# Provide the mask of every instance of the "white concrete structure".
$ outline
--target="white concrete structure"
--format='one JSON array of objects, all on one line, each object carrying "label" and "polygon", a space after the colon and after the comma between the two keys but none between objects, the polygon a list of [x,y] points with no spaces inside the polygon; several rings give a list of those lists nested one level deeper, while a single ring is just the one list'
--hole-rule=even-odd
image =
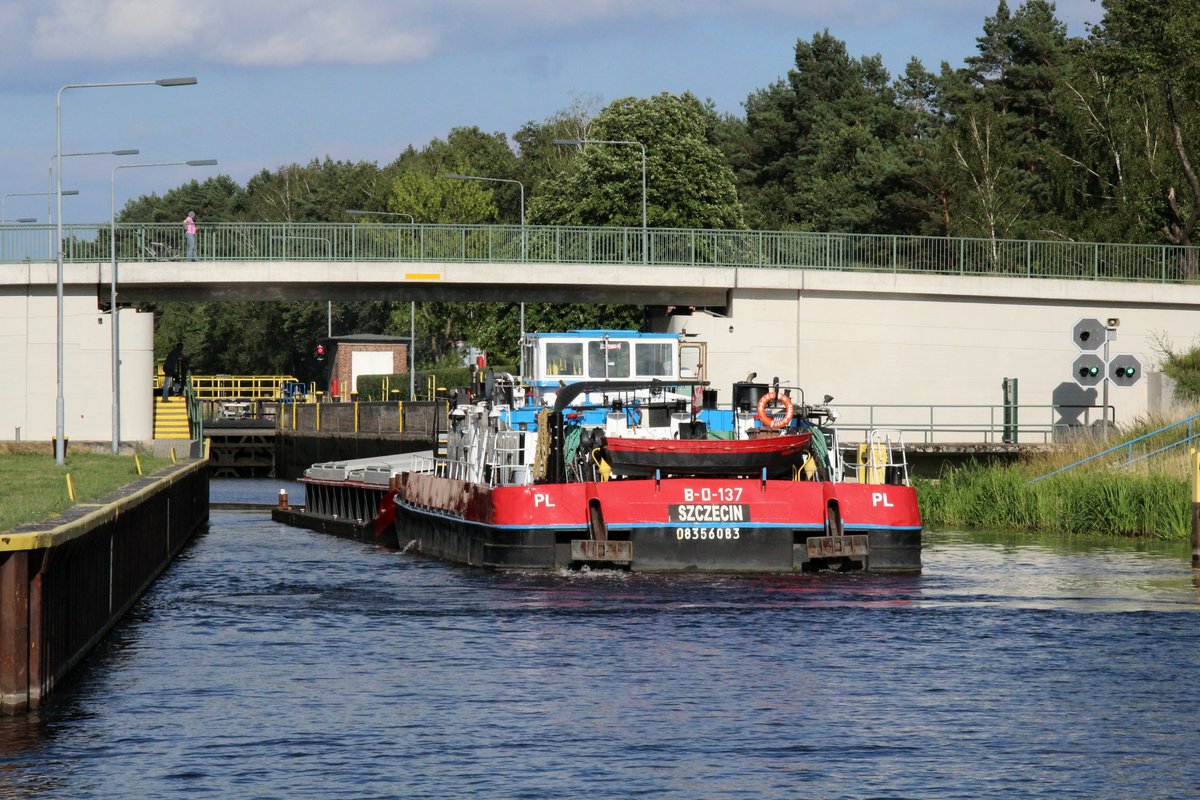
[{"label": "white concrete structure", "polygon": [[[0,265],[0,371],[8,378],[0,383],[0,440],[32,440],[50,442],[56,431],[57,370],[55,264]],[[74,282],[64,291],[65,438],[72,442],[112,442],[112,384],[111,315],[99,310],[97,300],[98,275],[94,267],[90,287]],[[126,309],[121,312],[120,341],[122,391],[121,410],[122,441],[144,441],[153,438],[153,315]]]},{"label": "white concrete structure", "polygon": [[[700,309],[655,320],[661,329],[682,330],[707,343],[707,377],[726,400],[730,385],[752,371],[803,387],[811,403],[830,393],[850,424],[865,424],[869,412],[854,405],[893,406],[876,425],[909,425],[960,426],[959,441],[982,441],[981,424],[1001,425],[1002,379],[1020,380],[1021,425],[1089,424],[1099,418],[1095,409],[1074,413],[1069,406],[1100,406],[1102,391],[1077,387],[1070,366],[1078,354],[1070,333],[1080,317],[1121,318],[1110,354],[1132,353],[1141,360],[1146,377],[1157,367],[1162,343],[1182,351],[1200,342],[1200,285],[827,270],[598,264],[284,261],[131,262],[120,267],[122,302],[146,300],[456,300],[627,303]],[[50,438],[54,419],[54,264],[0,264],[0,368],[18,380],[0,398],[0,439],[10,438],[19,425],[25,438]],[[65,278],[67,289],[67,437],[103,441],[112,434],[107,316],[95,310],[98,293],[107,296],[108,264],[67,264]],[[125,440],[149,438],[153,362],[150,319],[126,311],[122,319],[122,430]],[[1108,399],[1120,424],[1147,412],[1150,383],[1144,378],[1133,388],[1112,388]]]},{"label": "white concrete structure", "polygon": [[801,386],[810,404],[830,393],[843,414],[843,424],[867,424],[871,412],[875,423],[912,429],[931,425],[961,427],[960,441],[982,440],[978,433],[986,422],[1002,423],[1003,379],[1018,378],[1022,425],[1052,426],[1095,423],[1099,412],[1070,407],[1102,405],[1102,387],[1083,389],[1074,382],[1070,366],[1079,353],[1072,339],[1072,328],[1081,317],[1120,318],[1109,354],[1132,353],[1142,362],[1144,378],[1128,389],[1110,386],[1108,401],[1119,424],[1147,414],[1151,382],[1145,376],[1159,367],[1164,343],[1179,351],[1200,344],[1200,286],[901,274],[758,270],[741,272],[742,286],[731,290],[729,305],[721,316],[703,312],[671,316],[668,327],[707,342],[707,377],[726,397],[730,385],[757,370],[760,383],[778,376],[782,383]]}]

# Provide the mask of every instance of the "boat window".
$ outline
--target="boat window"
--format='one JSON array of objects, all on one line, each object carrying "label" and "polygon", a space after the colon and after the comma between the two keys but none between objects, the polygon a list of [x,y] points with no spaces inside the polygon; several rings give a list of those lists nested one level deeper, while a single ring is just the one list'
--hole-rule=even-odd
[{"label": "boat window", "polygon": [[546,374],[556,376],[566,376],[583,377],[583,344],[579,342],[547,342],[546,347]]},{"label": "boat window", "polygon": [[640,377],[675,377],[674,360],[673,354],[674,350],[672,343],[638,342],[636,346],[636,374]]},{"label": "boat window", "polygon": [[593,378],[624,379],[630,377],[630,360],[629,341],[600,340],[588,342],[588,377]]}]

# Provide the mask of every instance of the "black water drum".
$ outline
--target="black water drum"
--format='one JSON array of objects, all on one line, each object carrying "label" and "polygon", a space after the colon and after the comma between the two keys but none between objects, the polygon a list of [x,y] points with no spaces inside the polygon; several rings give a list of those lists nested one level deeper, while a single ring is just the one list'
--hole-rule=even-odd
[{"label": "black water drum", "polygon": [[752,383],[740,381],[733,384],[733,402],[735,408],[743,410],[751,410],[756,408],[760,398],[771,390],[769,384],[763,383]]}]

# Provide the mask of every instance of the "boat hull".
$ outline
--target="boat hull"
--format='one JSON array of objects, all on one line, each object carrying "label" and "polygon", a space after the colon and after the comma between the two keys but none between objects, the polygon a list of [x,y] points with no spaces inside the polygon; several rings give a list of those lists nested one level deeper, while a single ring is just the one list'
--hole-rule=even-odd
[{"label": "boat hull", "polygon": [[915,572],[921,569],[921,529],[914,491],[909,487],[786,481],[666,479],[494,488],[426,474],[409,474],[397,489],[395,526],[398,545],[448,561],[501,570],[555,570],[587,565],[653,572],[789,573],[827,569],[878,572]]}]

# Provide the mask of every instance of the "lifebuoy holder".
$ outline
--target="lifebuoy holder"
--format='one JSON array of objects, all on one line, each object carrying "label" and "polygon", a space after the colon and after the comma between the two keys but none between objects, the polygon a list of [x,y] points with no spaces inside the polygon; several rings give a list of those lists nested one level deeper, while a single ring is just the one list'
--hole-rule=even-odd
[{"label": "lifebuoy holder", "polygon": [[[794,408],[791,399],[788,395],[771,391],[761,396],[757,405],[757,417],[763,426],[775,429],[787,427],[794,417]],[[773,417],[767,413],[767,405],[776,401],[781,402],[785,410],[782,417]]]}]

